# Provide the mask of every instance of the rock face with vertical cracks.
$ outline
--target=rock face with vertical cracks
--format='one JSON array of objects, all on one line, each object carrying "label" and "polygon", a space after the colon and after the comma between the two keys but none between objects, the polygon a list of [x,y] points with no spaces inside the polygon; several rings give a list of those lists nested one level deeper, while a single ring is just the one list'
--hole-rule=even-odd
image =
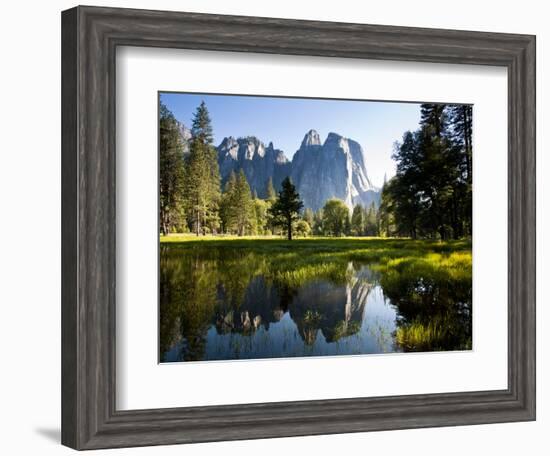
[{"label": "rock face with vertical cracks", "polygon": [[225,184],[231,172],[237,173],[242,169],[252,190],[261,198],[265,198],[269,179],[271,178],[275,188],[279,188],[281,183],[284,178],[290,175],[291,169],[291,164],[288,160],[283,151],[274,148],[273,143],[270,142],[267,146],[255,137],[240,138],[226,137],[217,148],[218,154],[218,161],[222,180],[222,184]]},{"label": "rock face with vertical cracks", "polygon": [[296,186],[305,206],[315,211],[323,207],[326,201],[331,198],[337,198],[344,201],[351,210],[357,203],[367,207],[373,202],[378,206],[381,192],[373,186],[368,178],[363,149],[358,143],[335,133],[330,133],[323,144],[316,130],[310,130],[305,136],[299,149],[293,157],[291,177]]},{"label": "rock face with vertical cracks", "polygon": [[[380,199],[380,190],[373,185],[368,177],[364,151],[358,142],[335,133],[329,133],[323,143],[318,132],[312,129],[306,133],[299,148],[290,162],[282,150],[275,148],[271,141],[266,145],[255,136],[239,138],[225,137],[217,147],[218,161],[223,186],[232,172],[238,173],[242,169],[251,188],[260,198],[265,198],[269,179],[278,191],[283,178],[290,176],[304,203],[304,208],[310,208],[315,211],[323,207],[326,201],[331,198],[342,199],[351,210],[357,203],[367,207],[374,203],[378,207]],[[181,124],[180,129],[184,150],[188,150],[188,145],[191,138],[189,130]]]}]

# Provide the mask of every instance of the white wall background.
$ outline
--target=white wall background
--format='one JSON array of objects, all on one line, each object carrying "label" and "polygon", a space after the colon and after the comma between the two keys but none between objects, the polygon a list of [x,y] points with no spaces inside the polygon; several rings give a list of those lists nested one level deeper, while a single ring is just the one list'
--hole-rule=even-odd
[{"label": "white wall background", "polygon": [[[29,1],[4,3],[0,22],[1,64],[0,72],[0,197],[2,216],[0,227],[0,338],[2,373],[0,377],[0,452],[4,454],[68,454],[72,451],[59,445],[60,395],[60,11],[76,4],[69,1],[55,0],[48,2]],[[102,451],[95,454],[176,454],[205,455],[220,451],[228,455],[313,453],[324,455],[346,452],[394,454],[451,455],[485,452],[502,455],[529,454],[546,454],[550,446],[547,435],[550,424],[550,397],[547,386],[550,363],[550,334],[543,331],[550,323],[550,313],[544,305],[550,295],[544,281],[550,272],[550,250],[542,235],[550,228],[549,185],[543,181],[550,172],[550,159],[543,153],[550,145],[550,132],[544,131],[546,114],[550,108],[550,94],[543,82],[550,79],[548,67],[550,32],[545,2],[535,0],[486,2],[459,0],[455,9],[437,0],[366,2],[343,0],[336,2],[278,0],[262,1],[245,0],[131,1],[97,1],[99,5],[323,20],[537,34],[538,246],[538,422],[279,439],[194,445]]]}]

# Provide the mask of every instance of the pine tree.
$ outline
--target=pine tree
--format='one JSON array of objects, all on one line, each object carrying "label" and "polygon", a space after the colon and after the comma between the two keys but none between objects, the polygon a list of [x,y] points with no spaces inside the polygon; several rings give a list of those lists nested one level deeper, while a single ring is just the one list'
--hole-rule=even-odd
[{"label": "pine tree", "polygon": [[456,197],[454,202],[457,213],[457,229],[462,232],[458,235],[471,235],[472,231],[472,226],[471,222],[472,214],[472,105],[452,105],[449,109],[449,114],[451,126],[451,136],[454,146],[455,157],[460,170],[461,176],[455,192]]},{"label": "pine tree", "polygon": [[191,132],[192,136],[189,155],[186,161],[184,195],[188,218],[194,232],[198,235],[208,230],[215,233],[218,229],[220,220],[218,214],[220,199],[220,178],[216,152],[212,144],[213,139],[211,121],[204,100],[196,111],[193,119]]},{"label": "pine tree", "polygon": [[374,202],[372,202],[368,210],[364,210],[365,216],[365,234],[368,236],[378,236],[379,234],[378,230],[377,213],[376,207]]},{"label": "pine tree", "polygon": [[243,170],[241,169],[237,178],[234,198],[232,199],[234,203],[233,209],[236,222],[236,229],[239,236],[245,235],[248,230],[251,230],[253,221],[255,216],[254,211],[254,205],[250,188]]},{"label": "pine tree", "polygon": [[[256,212],[256,202],[264,202],[261,200],[253,200],[250,188],[242,168],[237,176],[232,170],[225,187],[225,190],[222,196],[220,207],[220,216],[222,225],[224,232],[232,232],[242,236],[251,232],[255,232],[258,228]],[[260,207],[257,211],[261,212]]]},{"label": "pine tree", "polygon": [[395,177],[387,181],[385,181],[381,191],[381,200],[378,212],[379,235],[385,237],[392,237],[395,233],[395,229],[393,219],[394,219],[395,209],[394,202],[390,188],[392,181],[399,178]]},{"label": "pine tree", "polygon": [[396,176],[383,186],[382,201],[378,218],[381,232],[414,237],[437,237],[441,239],[458,238],[471,233],[471,106],[423,104],[421,108],[421,117],[420,128],[415,132],[406,132],[401,143],[396,144],[393,157],[396,162]]},{"label": "pine tree", "polygon": [[170,110],[161,102],[160,106],[159,131],[160,138],[159,151],[159,227],[161,232],[165,235],[169,233],[172,229],[182,225],[184,178],[183,145],[179,133],[176,119]]},{"label": "pine tree", "polygon": [[276,200],[273,204],[270,209],[274,224],[282,226],[286,229],[288,240],[292,240],[292,234],[293,224],[299,217],[299,211],[304,206],[297,191],[290,178],[286,177],[282,183],[282,188]]},{"label": "pine tree", "polygon": [[272,177],[269,177],[266,188],[266,198],[267,200],[272,202],[272,203],[276,200],[277,196],[273,184]]},{"label": "pine tree", "polygon": [[365,228],[365,215],[363,207],[360,204],[355,205],[352,213],[351,222],[351,234],[356,236],[360,236],[364,234]]},{"label": "pine tree", "polygon": [[384,186],[386,194],[386,202],[391,201],[394,212],[395,229],[398,235],[409,236],[413,238],[417,238],[419,220],[425,220],[426,214],[421,211],[419,195],[424,194],[432,188],[429,180],[433,178],[425,173],[424,168],[426,160],[425,149],[420,146],[421,133],[412,133],[408,131],[403,136],[402,143],[395,143],[393,158],[397,162],[396,177]]},{"label": "pine tree", "polygon": [[472,105],[452,105],[449,109],[450,122],[452,126],[451,132],[452,138],[456,145],[462,149],[465,172],[465,177],[468,183],[472,183]]},{"label": "pine tree", "polygon": [[197,108],[193,118],[191,132],[193,140],[197,140],[203,144],[212,144],[213,140],[213,131],[212,127],[211,120],[208,110],[204,101],[203,100]]},{"label": "pine tree", "polygon": [[421,104],[421,115],[420,124],[422,128],[428,128],[431,135],[440,138],[445,130],[447,125],[447,120],[446,105],[442,104]]},{"label": "pine tree", "polygon": [[272,234],[275,234],[278,226],[270,210],[277,198],[277,195],[273,185],[272,177],[270,176],[267,182],[266,187],[266,193],[267,213],[267,227]]},{"label": "pine tree", "polygon": [[227,233],[231,232],[235,224],[235,216],[233,208],[234,203],[231,198],[234,198],[237,181],[234,171],[232,170],[226,183],[224,191],[221,198],[219,215],[220,214],[222,232]]}]

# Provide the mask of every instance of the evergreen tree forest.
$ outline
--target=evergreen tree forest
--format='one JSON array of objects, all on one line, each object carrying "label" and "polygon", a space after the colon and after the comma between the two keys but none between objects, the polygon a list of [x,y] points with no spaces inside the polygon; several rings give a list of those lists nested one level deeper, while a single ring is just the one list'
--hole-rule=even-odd
[{"label": "evergreen tree forest", "polygon": [[382,234],[388,236],[406,236],[414,239],[419,238],[457,239],[471,236],[472,232],[472,107],[467,105],[421,104],[420,128],[414,132],[406,131],[401,142],[395,144],[393,158],[396,163],[396,175],[384,185],[382,192],[379,219],[379,229]]},{"label": "evergreen tree forest", "polygon": [[189,143],[186,149],[179,133],[179,124],[165,104],[160,104],[159,215],[159,229],[162,235],[173,233],[251,235],[274,235],[283,236],[290,240],[295,236],[358,236],[403,237],[447,240],[471,237],[472,230],[472,107],[467,105],[422,104],[419,130],[405,132],[401,141],[395,143],[392,157],[396,164],[396,174],[382,186],[379,206],[373,203],[367,207],[355,205],[351,211],[344,201],[334,198],[327,200],[324,207],[315,212],[304,207],[299,195],[289,177],[285,178],[279,190],[275,188],[270,177],[266,185],[265,199],[261,199],[253,192],[242,169],[231,173],[222,188],[216,152],[213,142],[212,122],[206,105],[203,101],[194,112]]},{"label": "evergreen tree forest", "polygon": [[185,225],[184,198],[184,194],[185,170],[183,158],[183,145],[178,131],[176,119],[163,103],[160,105],[159,140],[160,153],[159,162],[159,217],[160,231],[165,235],[169,232]]}]

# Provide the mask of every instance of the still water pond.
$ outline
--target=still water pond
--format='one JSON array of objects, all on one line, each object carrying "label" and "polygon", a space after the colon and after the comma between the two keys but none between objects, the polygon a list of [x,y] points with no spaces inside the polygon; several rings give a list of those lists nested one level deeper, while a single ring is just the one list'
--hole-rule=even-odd
[{"label": "still water pond", "polygon": [[447,274],[438,267],[430,274],[429,268],[419,269],[417,274],[385,267],[375,262],[366,263],[342,258],[334,260],[321,256],[318,261],[308,261],[305,269],[292,266],[304,261],[283,252],[283,256],[251,249],[202,248],[190,249],[161,244],[160,270],[160,362],[248,359],[313,356],[370,354],[410,351],[461,350],[471,348],[471,283],[461,275]]}]

